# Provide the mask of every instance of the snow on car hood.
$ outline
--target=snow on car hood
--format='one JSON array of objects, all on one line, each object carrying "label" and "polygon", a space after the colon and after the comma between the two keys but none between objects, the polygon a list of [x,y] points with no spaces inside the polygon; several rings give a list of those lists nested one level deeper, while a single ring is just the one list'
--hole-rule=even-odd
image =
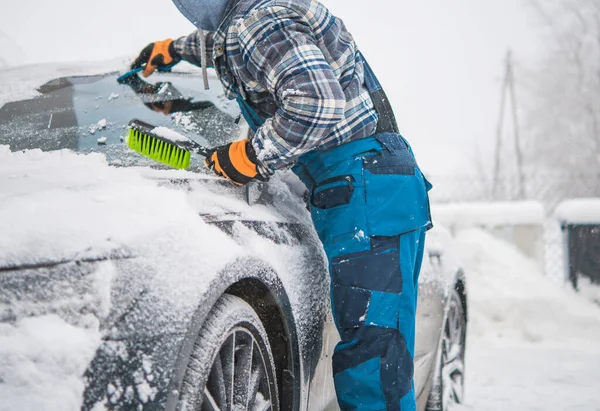
[{"label": "snow on car hood", "polygon": [[[242,253],[241,247],[219,229],[204,222],[182,191],[159,186],[157,182],[144,178],[138,170],[109,167],[104,157],[98,154],[82,155],[68,151],[46,152],[39,151],[11,152],[7,146],[0,146],[0,267],[21,266],[25,263],[68,260],[83,255],[100,255],[124,247],[158,273],[168,273],[168,279],[156,276],[146,279],[165,296],[177,292],[177,297],[169,296],[172,301],[184,303],[197,296],[200,288],[207,287],[220,268]],[[32,313],[27,301],[7,296],[0,298],[0,314],[11,313],[14,317],[0,325],[0,410],[17,406],[21,409],[78,409],[84,385],[81,377],[101,341],[101,320],[111,309],[110,283],[114,280],[115,272],[111,260],[99,264],[93,274],[100,310],[93,315],[85,314],[75,317],[58,315],[70,298],[77,299],[66,286],[61,301],[45,301],[50,309]],[[174,280],[186,285],[185,289],[172,290],[163,284]],[[1,276],[14,275],[9,271],[0,271]]]},{"label": "snow on car hood", "polygon": [[70,259],[91,250],[97,253],[104,253],[119,247],[129,247],[163,232],[172,232],[174,227],[184,227],[199,219],[183,193],[157,186],[133,170],[112,168],[107,165],[104,155],[78,155],[68,151],[45,153],[38,150],[13,153],[4,145],[0,150],[0,234],[0,267]]}]

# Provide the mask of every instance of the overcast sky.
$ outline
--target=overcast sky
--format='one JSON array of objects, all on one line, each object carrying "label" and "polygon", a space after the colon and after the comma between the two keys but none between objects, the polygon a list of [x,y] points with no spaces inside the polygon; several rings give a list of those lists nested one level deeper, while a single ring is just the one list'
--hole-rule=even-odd
[{"label": "overcast sky", "polygon": [[[532,64],[543,50],[534,16],[526,6],[527,0],[349,0],[324,0],[333,12],[343,19],[378,75],[392,101],[403,134],[411,141],[424,168],[437,173],[469,169],[476,143],[489,148],[493,143],[503,68],[502,63],[507,49],[512,48],[520,64]],[[180,36],[193,28],[178,12],[169,0],[106,0],[102,1],[74,0],[51,1],[43,0],[20,0],[0,3],[0,30],[22,48],[23,55],[14,59],[24,63],[62,61],[103,60],[120,56],[134,55],[142,46],[156,39]]]},{"label": "overcast sky", "polygon": [[403,134],[409,139],[425,169],[437,173],[470,167],[476,143],[486,150],[493,146],[497,121],[504,58],[508,48],[513,48],[516,60],[524,64],[532,64],[540,53],[541,48],[535,16],[526,6],[527,0],[427,0],[373,1],[361,10],[359,6],[362,2],[350,0],[328,0],[331,9],[343,17],[380,78],[392,101]]}]

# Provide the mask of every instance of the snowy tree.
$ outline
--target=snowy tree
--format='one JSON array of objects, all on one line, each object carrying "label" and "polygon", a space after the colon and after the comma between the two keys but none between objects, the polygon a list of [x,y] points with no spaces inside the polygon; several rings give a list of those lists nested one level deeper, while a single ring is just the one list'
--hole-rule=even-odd
[{"label": "snowy tree", "polygon": [[[532,0],[533,9],[543,22],[547,37],[546,48],[547,52],[542,62],[542,66],[529,81],[529,87],[532,94],[527,119],[528,141],[526,145],[528,164],[536,171],[559,171],[573,174],[600,175],[600,2],[596,0]],[[587,183],[598,185],[598,178]]]}]

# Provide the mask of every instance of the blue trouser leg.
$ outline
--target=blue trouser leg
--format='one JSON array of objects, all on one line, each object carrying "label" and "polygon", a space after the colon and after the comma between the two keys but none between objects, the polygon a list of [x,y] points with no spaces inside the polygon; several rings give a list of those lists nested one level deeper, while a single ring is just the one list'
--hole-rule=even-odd
[{"label": "blue trouser leg", "polygon": [[332,260],[332,304],[341,338],[333,357],[334,378],[340,406],[344,410],[391,410],[416,411],[416,401],[412,383],[415,334],[415,321],[417,301],[417,288],[420,263],[423,253],[425,228],[394,237],[372,238],[373,250],[358,257],[350,255]]},{"label": "blue trouser leg", "polygon": [[328,151],[311,153],[302,157],[294,169],[310,190],[312,218],[329,260],[331,279],[331,299],[334,319],[341,338],[333,357],[334,378],[339,405],[342,410],[383,410],[416,411],[416,403],[413,385],[413,367],[418,278],[423,254],[425,234],[430,222],[425,182],[406,143],[396,135],[375,137],[346,144]]}]

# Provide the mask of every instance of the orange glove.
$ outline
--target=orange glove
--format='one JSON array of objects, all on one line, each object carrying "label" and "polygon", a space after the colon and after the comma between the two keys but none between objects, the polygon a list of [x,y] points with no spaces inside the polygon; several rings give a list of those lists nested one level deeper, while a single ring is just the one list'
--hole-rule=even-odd
[{"label": "orange glove", "polygon": [[258,161],[250,140],[241,140],[217,148],[206,157],[205,163],[206,167],[210,169],[217,175],[227,178],[237,185],[244,185],[258,177],[257,166]]},{"label": "orange glove", "polygon": [[161,41],[158,41],[150,44],[144,48],[132,64],[130,69],[134,69],[145,65],[143,72],[143,77],[148,77],[158,68],[170,66],[180,61],[181,59],[175,50],[172,38]]}]

